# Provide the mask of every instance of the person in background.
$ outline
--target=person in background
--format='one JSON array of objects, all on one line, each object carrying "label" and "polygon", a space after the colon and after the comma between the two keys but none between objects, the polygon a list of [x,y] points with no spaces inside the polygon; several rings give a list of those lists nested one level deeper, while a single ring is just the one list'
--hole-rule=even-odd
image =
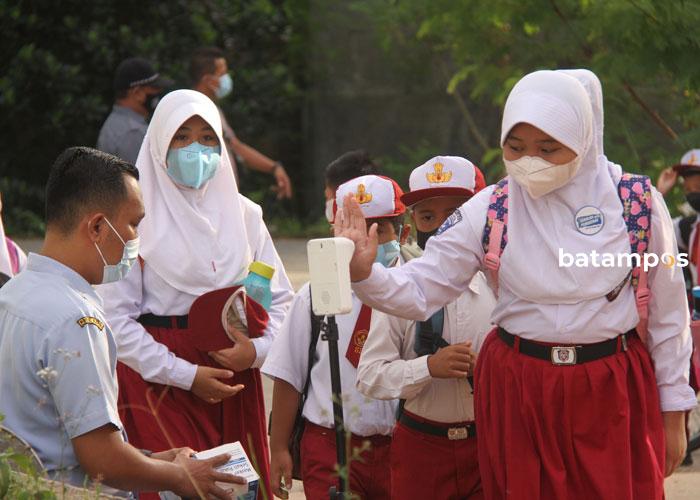
[{"label": "person in background", "polygon": [[[662,171],[657,182],[657,189],[665,196],[673,187],[680,176],[686,201],[695,213],[685,216],[679,216],[673,219],[675,233],[680,252],[687,252],[689,265],[683,268],[690,309],[694,310],[694,302],[692,294],[693,287],[698,285],[698,271],[700,259],[700,234],[698,230],[700,218],[700,159],[700,149],[692,149],[683,155],[679,163]],[[690,373],[690,383],[697,395],[700,390],[700,366],[697,362],[697,351],[700,347],[694,335],[694,354],[691,358]],[[689,465],[693,464],[692,450],[688,449],[683,465]]]},{"label": "person in background", "polygon": [[215,47],[204,47],[194,50],[190,58],[189,73],[193,89],[201,92],[217,103],[223,128],[225,145],[228,149],[236,178],[238,181],[238,174],[235,159],[237,157],[241,158],[246,166],[254,170],[274,176],[275,180],[278,199],[291,198],[292,194],[292,187],[291,182],[283,166],[280,162],[270,158],[239,139],[218,105],[218,101],[230,95],[233,90],[233,82],[223,50]]},{"label": "person in background", "polygon": [[46,191],[46,233],[41,253],[29,255],[27,269],[11,280],[0,291],[0,413],[6,417],[2,424],[28,442],[38,455],[51,478],[81,487],[93,480],[100,481],[102,493],[129,497],[131,490],[168,490],[186,497],[212,496],[224,500],[229,495],[214,482],[245,483],[244,479],[214,471],[230,459],[226,454],[206,460],[194,460],[191,448],[168,449],[155,454],[127,444],[117,409],[117,349],[110,324],[106,321],[101,301],[92,285],[120,280],[137,259],[139,245],[138,226],[145,213],[138,181],[139,175],[134,166],[116,157],[90,148],[79,147],[66,149],[56,160],[49,175]]},{"label": "person in background", "polygon": [[111,112],[101,128],[97,142],[97,149],[117,156],[135,165],[148,125],[147,120],[155,108],[162,93],[173,85],[173,81],[163,76],[155,70],[149,60],[137,57],[124,60],[117,68],[114,80],[114,90],[116,94],[116,99]]}]

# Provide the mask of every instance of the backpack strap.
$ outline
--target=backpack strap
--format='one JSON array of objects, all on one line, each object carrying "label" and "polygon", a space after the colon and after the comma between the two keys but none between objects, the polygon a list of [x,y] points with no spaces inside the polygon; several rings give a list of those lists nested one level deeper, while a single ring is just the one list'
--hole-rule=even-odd
[{"label": "backpack strap", "polygon": [[309,286],[310,313],[311,327],[311,337],[308,352],[308,362],[306,378],[301,396],[296,418],[301,418],[311,381],[311,372],[316,360],[316,349],[320,335],[322,318],[314,314],[313,309],[313,304],[311,296],[311,290]]},{"label": "backpack strap", "polygon": [[628,232],[632,254],[638,254],[640,265],[635,267],[632,271],[632,285],[635,292],[635,301],[640,320],[636,329],[641,339],[646,342],[648,331],[648,307],[650,296],[650,290],[648,286],[648,271],[644,270],[642,263],[644,254],[648,248],[651,228],[651,208],[652,202],[651,179],[646,176],[628,173],[624,172],[618,185],[618,193],[623,206],[623,216]]},{"label": "backpack strap", "polygon": [[485,252],[484,261],[484,265],[489,272],[493,282],[494,289],[497,291],[498,281],[498,272],[500,265],[500,257],[507,243],[508,196],[508,179],[506,177],[497,183],[491,195],[489,206],[487,212],[487,218],[483,233],[483,237],[482,244]]}]

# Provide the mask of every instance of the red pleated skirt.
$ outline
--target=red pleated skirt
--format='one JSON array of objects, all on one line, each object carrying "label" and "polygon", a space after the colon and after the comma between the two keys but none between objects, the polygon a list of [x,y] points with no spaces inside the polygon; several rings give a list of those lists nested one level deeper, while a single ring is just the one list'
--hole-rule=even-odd
[{"label": "red pleated skirt", "polygon": [[656,381],[650,355],[637,337],[629,339],[627,351],[575,366],[560,366],[516,352],[499,338],[494,330],[487,338],[480,352],[475,372],[475,406],[479,445],[479,461],[483,490],[487,499],[596,499],[663,499],[665,447],[663,426]]},{"label": "red pleated skirt", "polygon": [[[134,446],[156,452],[178,447],[190,447],[197,451],[206,450],[227,443],[240,441],[261,478],[261,494],[264,487],[269,493],[269,450],[266,432],[266,421],[261,377],[259,369],[250,369],[236,373],[233,379],[227,383],[245,385],[244,389],[238,394],[215,404],[205,402],[189,391],[144,381],[138,373],[119,362],[117,369],[119,384],[119,413],[126,430],[129,441]],[[196,349],[190,340],[191,331],[184,329],[173,329],[154,327],[145,327],[155,340],[165,345],[177,356],[196,364],[223,368],[206,354]],[[140,498],[149,498],[141,493]],[[273,498],[268,492],[267,498]]]}]

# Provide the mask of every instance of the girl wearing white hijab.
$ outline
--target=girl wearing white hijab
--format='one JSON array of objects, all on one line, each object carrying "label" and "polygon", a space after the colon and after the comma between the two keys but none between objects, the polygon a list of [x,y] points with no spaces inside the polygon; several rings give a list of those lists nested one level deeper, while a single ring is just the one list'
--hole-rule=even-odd
[{"label": "girl wearing white hijab", "polygon": [[[640,320],[627,266],[578,268],[559,266],[559,252],[627,254],[632,250],[618,189],[622,171],[604,157],[602,95],[593,74],[540,71],[525,76],[512,90],[505,105],[501,139],[507,172],[507,243],[499,261],[498,301],[491,320],[498,326],[482,345],[475,373],[475,398],[480,468],[485,498],[663,499],[663,477],[673,471],[683,457],[685,444],[683,412],[695,405],[695,396],[688,384],[688,362],[691,346],[681,268],[662,266],[649,270],[648,281],[651,292],[645,344],[634,330]],[[391,271],[370,265],[377,245],[373,229],[367,232],[356,202],[348,199],[336,234],[354,239],[355,253],[350,267],[354,290],[364,303],[391,314],[422,321],[464,292],[475,272],[485,266],[484,232],[494,186],[482,190],[456,211],[426,247],[423,257]],[[672,224],[662,197],[653,190],[648,253],[678,255]],[[584,207],[597,223],[595,230],[582,226],[576,216]]]},{"label": "girl wearing white hijab", "polygon": [[[100,287],[108,317],[116,336],[118,347],[121,416],[131,443],[138,447],[154,451],[186,446],[200,451],[238,439],[261,468],[260,474],[267,483],[268,452],[262,391],[259,369],[286,313],[293,291],[263,220],[260,207],[238,193],[227,151],[223,148],[222,129],[218,110],[209,98],[193,90],[179,90],[166,95],[156,108],[137,160],[146,214],[139,227],[141,265],[134,265],[126,278],[113,284]],[[275,267],[268,324],[262,337],[251,339],[241,335],[234,347],[208,355],[194,348],[186,317],[194,299],[208,292],[231,286],[246,277],[250,263],[256,259]]]}]

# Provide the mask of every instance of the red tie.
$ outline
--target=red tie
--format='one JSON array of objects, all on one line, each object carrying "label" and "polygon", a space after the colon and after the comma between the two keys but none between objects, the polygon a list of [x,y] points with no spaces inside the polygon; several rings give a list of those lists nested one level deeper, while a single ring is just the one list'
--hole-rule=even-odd
[{"label": "red tie", "polygon": [[363,304],[360,310],[359,315],[350,340],[346,354],[346,357],[355,368],[357,368],[362,350],[367,337],[371,321],[372,309],[368,306]]}]

